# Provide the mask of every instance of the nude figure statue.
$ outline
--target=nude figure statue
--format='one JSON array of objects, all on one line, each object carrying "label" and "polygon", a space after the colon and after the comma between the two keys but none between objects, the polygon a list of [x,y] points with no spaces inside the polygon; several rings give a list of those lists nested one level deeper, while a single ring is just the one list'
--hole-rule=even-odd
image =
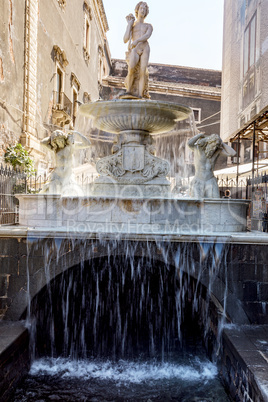
[{"label": "nude figure statue", "polygon": [[44,187],[41,193],[72,195],[78,195],[82,192],[76,181],[73,173],[74,163],[74,150],[88,148],[90,145],[90,141],[78,132],[74,131],[68,132],[67,134],[59,130],[55,130],[50,137],[47,137],[41,141],[41,144],[47,148],[55,154],[56,164],[55,168],[51,175],[48,183]]},{"label": "nude figure statue", "polygon": [[189,140],[188,143],[189,148],[194,151],[194,155],[195,175],[191,183],[190,192],[191,197],[199,199],[202,198],[219,198],[220,196],[219,190],[216,177],[214,175],[213,170],[217,159],[220,155],[233,156],[237,153],[231,147],[225,144],[224,144],[218,134],[206,135],[199,133]]},{"label": "nude figure statue", "polygon": [[140,1],[135,8],[136,22],[133,14],[129,14],[126,18],[128,23],[124,37],[124,43],[129,42],[128,51],[126,54],[126,60],[128,64],[128,74],[125,83],[127,91],[126,95],[131,95],[134,97],[145,98],[149,98],[148,89],[148,70],[147,70],[150,52],[150,49],[148,41],[152,33],[153,29],[152,25],[144,22],[145,19],[149,12],[149,8],[146,2]]}]

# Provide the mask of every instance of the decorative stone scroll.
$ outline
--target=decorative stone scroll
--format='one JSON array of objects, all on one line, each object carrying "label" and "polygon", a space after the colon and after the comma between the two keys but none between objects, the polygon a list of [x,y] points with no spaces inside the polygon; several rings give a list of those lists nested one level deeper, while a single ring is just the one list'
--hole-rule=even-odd
[{"label": "decorative stone scroll", "polygon": [[64,10],[67,2],[66,0],[57,0],[59,5],[61,8],[62,9]]},{"label": "decorative stone scroll", "polygon": [[87,15],[90,21],[91,19],[92,21],[92,13],[91,8],[87,2],[85,1],[84,0],[83,9],[84,11]]},{"label": "decorative stone scroll", "polygon": [[84,103],[88,103],[91,102],[91,97],[90,93],[86,92],[84,92],[83,97],[83,101]]},{"label": "decorative stone scroll", "polygon": [[54,45],[53,48],[54,61],[58,61],[63,68],[65,69],[66,67],[69,63],[67,59],[65,51],[61,49],[58,45]]},{"label": "decorative stone scroll", "polygon": [[80,83],[76,75],[72,72],[71,75],[71,86],[75,86],[79,92],[81,84]]}]

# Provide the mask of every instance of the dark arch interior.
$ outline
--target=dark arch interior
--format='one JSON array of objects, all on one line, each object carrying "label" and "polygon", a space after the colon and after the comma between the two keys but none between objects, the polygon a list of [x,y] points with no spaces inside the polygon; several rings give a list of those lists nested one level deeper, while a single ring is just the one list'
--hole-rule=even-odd
[{"label": "dark arch interior", "polygon": [[185,274],[180,279],[174,266],[143,258],[130,258],[122,256],[110,256],[91,260],[73,267],[58,276],[39,292],[31,304],[31,316],[32,324],[35,329],[35,352],[37,356],[51,355],[55,356],[119,358],[132,358],[141,357],[170,358],[174,352],[183,352],[200,348],[200,341],[202,337],[202,326],[200,320],[200,311],[193,309],[194,294],[199,294],[199,298],[195,302],[200,303],[200,297],[206,298],[205,289],[200,288],[196,293],[196,281],[192,278]]}]

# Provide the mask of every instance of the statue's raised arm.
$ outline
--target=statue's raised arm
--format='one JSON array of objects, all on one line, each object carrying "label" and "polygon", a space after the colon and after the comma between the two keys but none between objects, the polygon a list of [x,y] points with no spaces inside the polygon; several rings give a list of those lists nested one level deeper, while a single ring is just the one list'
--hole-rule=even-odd
[{"label": "statue's raised arm", "polygon": [[135,21],[135,18],[133,14],[129,14],[126,18],[126,19],[128,23],[125,34],[123,39],[124,43],[126,43],[131,40],[131,38],[132,28]]},{"label": "statue's raised arm", "polygon": [[77,131],[72,131],[68,132],[68,139],[69,143],[74,145],[75,149],[83,149],[88,148],[91,146],[91,142],[83,135]]}]

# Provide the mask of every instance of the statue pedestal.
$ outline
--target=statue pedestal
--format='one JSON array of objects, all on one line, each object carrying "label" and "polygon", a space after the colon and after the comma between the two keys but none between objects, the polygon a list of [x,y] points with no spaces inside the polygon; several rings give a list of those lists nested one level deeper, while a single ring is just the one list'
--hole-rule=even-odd
[{"label": "statue pedestal", "polygon": [[[93,184],[91,184],[87,193],[93,196],[103,196],[124,198],[125,197],[139,198],[146,197],[154,198],[169,197],[171,194],[170,187],[170,183],[165,177],[159,178],[155,178],[146,182],[138,184],[127,184],[119,183],[109,177],[101,176],[96,179]],[[125,178],[129,177],[129,181],[133,179],[133,176],[130,175]]]},{"label": "statue pedestal", "polygon": [[170,183],[166,178],[170,170],[170,165],[168,161],[159,158],[154,155],[154,148],[152,144],[152,140],[148,133],[141,130],[129,130],[120,132],[118,136],[117,141],[113,148],[114,154],[100,159],[96,165],[97,171],[100,175],[90,188],[90,194],[99,196],[131,196],[135,197],[150,196],[167,196],[170,192]]}]

